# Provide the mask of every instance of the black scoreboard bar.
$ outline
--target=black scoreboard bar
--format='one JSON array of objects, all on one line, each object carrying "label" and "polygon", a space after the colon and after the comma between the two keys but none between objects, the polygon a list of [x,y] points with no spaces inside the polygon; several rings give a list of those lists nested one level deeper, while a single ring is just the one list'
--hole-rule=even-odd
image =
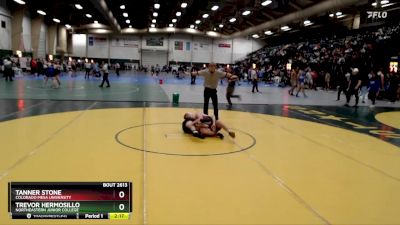
[{"label": "black scoreboard bar", "polygon": [[130,218],[133,210],[132,203],[132,192],[133,188],[131,182],[9,182],[8,187],[9,194],[8,209],[9,213],[12,219],[101,219],[124,220]]}]

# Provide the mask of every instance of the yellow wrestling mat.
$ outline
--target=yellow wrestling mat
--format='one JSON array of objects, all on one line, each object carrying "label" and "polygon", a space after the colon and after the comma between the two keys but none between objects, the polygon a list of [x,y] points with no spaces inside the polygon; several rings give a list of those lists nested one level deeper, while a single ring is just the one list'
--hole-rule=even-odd
[{"label": "yellow wrestling mat", "polygon": [[382,123],[397,129],[400,129],[400,112],[398,111],[394,111],[396,112],[388,112],[380,113],[375,116],[376,120]]},{"label": "yellow wrestling mat", "polygon": [[[0,123],[0,224],[110,224],[299,224],[400,224],[400,152],[398,147],[370,136],[326,125],[289,118],[244,112],[220,111],[220,119],[236,131],[237,139],[232,139],[225,133],[225,139],[209,138],[202,140],[182,133],[181,126],[183,113],[194,109],[170,108],[93,109],[91,110],[51,114],[24,118]],[[13,181],[133,181],[133,215],[130,220],[120,221],[78,220],[11,220],[7,213],[7,183]]]}]

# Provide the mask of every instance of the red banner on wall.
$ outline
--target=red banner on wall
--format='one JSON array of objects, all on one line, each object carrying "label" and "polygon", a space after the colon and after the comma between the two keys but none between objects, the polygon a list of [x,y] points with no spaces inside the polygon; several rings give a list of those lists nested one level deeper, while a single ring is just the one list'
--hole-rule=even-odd
[{"label": "red banner on wall", "polygon": [[219,43],[218,46],[220,48],[231,48],[231,45],[226,43]]}]

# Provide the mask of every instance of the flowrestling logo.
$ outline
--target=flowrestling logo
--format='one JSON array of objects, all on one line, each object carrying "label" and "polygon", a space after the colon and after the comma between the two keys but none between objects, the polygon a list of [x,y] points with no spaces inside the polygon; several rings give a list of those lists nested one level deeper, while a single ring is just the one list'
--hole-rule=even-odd
[{"label": "flowrestling logo", "polygon": [[368,18],[377,19],[383,19],[387,18],[388,14],[386,11],[367,11],[368,17]]}]

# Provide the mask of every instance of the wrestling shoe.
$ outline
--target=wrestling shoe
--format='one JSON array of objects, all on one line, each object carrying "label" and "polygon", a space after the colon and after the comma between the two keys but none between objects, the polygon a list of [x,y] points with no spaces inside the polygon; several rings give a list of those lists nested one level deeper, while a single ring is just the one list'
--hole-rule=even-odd
[{"label": "wrestling shoe", "polygon": [[220,133],[218,133],[215,135],[221,139],[224,139],[224,135]]},{"label": "wrestling shoe", "polygon": [[205,138],[203,135],[196,131],[196,132],[193,133],[193,136],[198,138],[203,139]]}]

